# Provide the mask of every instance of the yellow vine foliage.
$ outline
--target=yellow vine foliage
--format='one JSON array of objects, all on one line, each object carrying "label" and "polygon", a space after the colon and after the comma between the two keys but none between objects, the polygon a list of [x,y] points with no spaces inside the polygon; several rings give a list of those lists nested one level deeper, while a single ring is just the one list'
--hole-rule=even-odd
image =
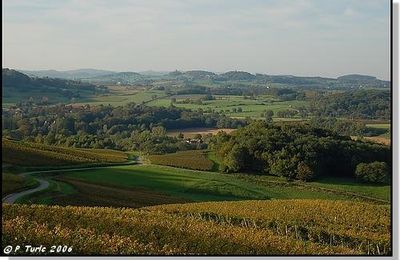
[{"label": "yellow vine foliage", "polygon": [[207,158],[205,152],[200,150],[191,150],[189,151],[182,151],[175,153],[168,154],[162,155],[153,155],[149,156],[150,161],[154,164],[156,164],[176,167],[197,170],[209,171],[213,169],[214,164],[211,160]]},{"label": "yellow vine foliage", "polygon": [[264,201],[215,202],[167,205],[135,209],[114,208],[30,205],[11,205],[3,204],[3,238],[3,245],[33,244],[50,246],[56,244],[73,246],[72,254],[173,255],[323,255],[346,255],[373,254],[382,255],[389,254],[391,250],[390,239],[390,212],[389,207],[355,202],[312,200],[272,200]]},{"label": "yellow vine foliage", "polygon": [[6,139],[2,139],[2,151],[3,155],[2,162],[8,164],[12,164],[28,166],[56,166],[76,164],[110,163],[119,163],[127,161],[127,154],[118,151],[94,149],[82,149],[62,147],[52,146],[37,143],[13,141]]}]

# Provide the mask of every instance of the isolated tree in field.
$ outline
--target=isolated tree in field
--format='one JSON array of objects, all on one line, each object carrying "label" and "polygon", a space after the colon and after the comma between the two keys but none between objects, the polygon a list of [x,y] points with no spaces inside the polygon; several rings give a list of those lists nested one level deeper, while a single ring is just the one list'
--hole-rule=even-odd
[{"label": "isolated tree in field", "polygon": [[237,112],[241,113],[243,111],[241,107],[239,107],[238,109],[237,107]]},{"label": "isolated tree in field", "polygon": [[357,165],[355,173],[355,176],[359,179],[365,182],[376,183],[388,183],[390,179],[389,174],[389,170],[387,165],[385,162],[381,162],[375,161],[376,162],[368,163],[361,163]]}]

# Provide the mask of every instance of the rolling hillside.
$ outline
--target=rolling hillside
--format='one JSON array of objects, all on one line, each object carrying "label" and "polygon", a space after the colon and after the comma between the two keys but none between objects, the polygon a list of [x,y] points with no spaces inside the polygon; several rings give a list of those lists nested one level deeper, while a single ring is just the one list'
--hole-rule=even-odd
[{"label": "rolling hillside", "polygon": [[2,139],[2,163],[21,166],[59,166],[75,164],[111,163],[119,163],[127,161],[127,156],[125,153],[116,151],[108,150],[84,149],[79,149],[50,146],[42,144],[27,142],[19,142],[6,139]]},{"label": "rolling hillside", "polygon": [[53,78],[33,78],[18,71],[5,68],[7,69],[2,69],[2,97],[3,105],[11,104],[21,102],[30,102],[40,104],[52,104],[60,102],[69,102],[73,99],[92,96],[99,92],[105,92],[106,89],[98,87],[92,84],[69,80]]},{"label": "rolling hillside", "polygon": [[64,79],[79,80],[77,79],[96,77],[98,76],[107,75],[114,73],[113,71],[102,70],[92,69],[79,69],[75,70],[60,71],[54,70],[20,70],[21,72],[33,77],[42,77],[57,78]]},{"label": "rolling hillside", "polygon": [[[213,202],[209,203],[179,204],[138,209],[118,209],[91,207],[70,207],[27,205],[3,205],[3,243],[14,245],[29,243],[45,245],[64,244],[71,248],[68,254],[89,254],[184,255],[283,255],[326,254],[330,255],[351,254],[385,255],[390,254],[390,207],[343,201],[298,200],[267,201]],[[36,230],[27,234],[26,230]]]},{"label": "rolling hillside", "polygon": [[78,69],[80,70],[60,71],[52,70],[30,71],[20,71],[34,77],[45,77],[65,79],[77,79],[96,84],[133,84],[143,82],[160,80],[161,84],[165,80],[175,80],[187,82],[197,82],[202,83],[206,82],[210,83],[214,82],[246,82],[258,84],[275,84],[290,87],[323,88],[321,89],[332,88],[346,89],[359,88],[390,88],[390,82],[378,79],[372,76],[355,74],[344,75],[337,78],[313,77],[309,77],[289,75],[284,75],[254,74],[244,71],[230,71],[218,74],[213,72],[203,70],[175,71],[167,73],[160,73],[114,72],[105,70],[87,69]]}]

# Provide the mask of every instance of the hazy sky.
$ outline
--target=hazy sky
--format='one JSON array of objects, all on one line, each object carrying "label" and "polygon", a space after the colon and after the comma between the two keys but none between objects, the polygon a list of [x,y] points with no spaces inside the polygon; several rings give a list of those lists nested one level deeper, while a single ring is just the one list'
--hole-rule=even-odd
[{"label": "hazy sky", "polygon": [[327,76],[334,77],[344,74],[355,73],[368,74],[383,79],[389,79],[390,57],[390,11],[390,0],[117,0],[3,0],[3,67],[26,69],[53,69],[62,70],[82,68],[92,68],[127,71],[159,70],[163,71],[200,69],[222,72],[230,70],[243,70],[255,73]]}]

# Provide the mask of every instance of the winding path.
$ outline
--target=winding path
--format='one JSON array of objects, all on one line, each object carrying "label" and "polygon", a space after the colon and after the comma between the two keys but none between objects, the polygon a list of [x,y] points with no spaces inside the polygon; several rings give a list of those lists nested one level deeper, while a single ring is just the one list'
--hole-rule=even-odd
[{"label": "winding path", "polygon": [[49,182],[43,179],[35,178],[39,183],[39,187],[38,185],[37,187],[32,189],[26,190],[19,192],[10,194],[6,196],[2,199],[2,203],[6,203],[11,204],[15,203],[16,200],[26,195],[34,193],[48,188],[49,184]]},{"label": "winding path", "polygon": [[[63,172],[76,171],[92,169],[96,169],[112,167],[124,165],[143,164],[143,163],[142,159],[138,156],[136,160],[123,163],[110,165],[90,167],[71,168],[61,169],[48,170],[42,171],[32,171],[19,174],[19,176],[25,177],[34,174],[40,173]],[[49,182],[46,180],[42,178],[33,177],[35,180],[39,182],[39,186],[38,186],[34,188],[14,193],[8,195],[3,198],[2,199],[2,203],[6,203],[11,204],[15,203],[15,201],[24,196],[27,195],[40,191],[47,189],[49,186]]]}]

